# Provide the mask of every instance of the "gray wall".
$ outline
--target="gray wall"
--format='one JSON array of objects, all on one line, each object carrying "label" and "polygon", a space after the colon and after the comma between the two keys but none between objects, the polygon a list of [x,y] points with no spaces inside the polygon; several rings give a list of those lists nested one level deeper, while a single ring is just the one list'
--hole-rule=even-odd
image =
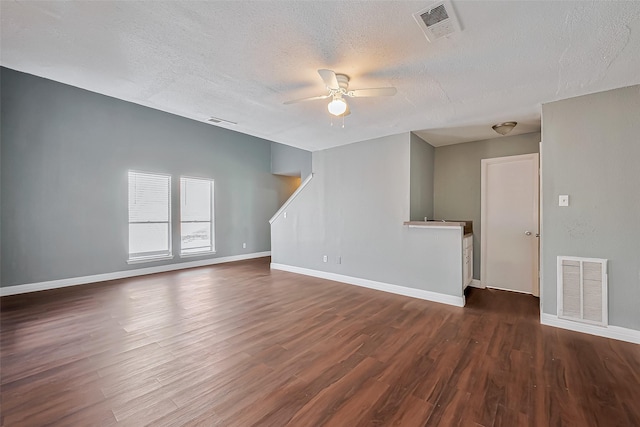
[{"label": "gray wall", "polygon": [[[462,297],[462,242],[460,230],[423,229],[410,229],[402,224],[409,219],[410,193],[410,133],[404,133],[334,148],[313,153],[313,178],[286,209],[287,217],[280,215],[272,225],[272,262],[322,271]],[[328,255],[328,263],[323,263],[322,256]]]},{"label": "gray wall", "polygon": [[312,153],[309,151],[273,142],[271,143],[271,170],[273,174],[299,177],[303,180],[312,172]]},{"label": "gray wall", "polygon": [[481,160],[491,158],[533,153],[539,152],[540,133],[529,133],[520,135],[510,136],[439,147],[435,148],[434,177],[434,206],[436,219],[463,220],[473,220],[474,244],[474,278],[480,279],[481,205]]},{"label": "gray wall", "polygon": [[[210,177],[215,180],[216,240],[217,257],[270,250],[270,231],[268,220],[294,189],[297,179],[271,175],[271,142],[180,117],[11,70],[1,68],[1,217],[2,286],[8,286],[126,270],[194,260],[179,258],[179,228],[178,179],[180,175]],[[131,265],[126,264],[128,249],[127,173],[129,169],[172,174],[172,189],[174,260]]]},{"label": "gray wall", "polygon": [[[640,154],[640,85],[564,100],[543,105],[542,162],[543,195],[542,246],[542,301],[544,313],[557,314],[556,260],[559,255],[604,258],[609,260],[608,293],[609,324],[640,330],[640,173],[638,169]],[[558,197],[562,193],[570,196],[570,207],[558,207]]]},{"label": "gray wall", "polygon": [[410,220],[415,221],[422,221],[426,217],[433,220],[434,210],[434,162],[435,148],[411,132],[410,139]]}]

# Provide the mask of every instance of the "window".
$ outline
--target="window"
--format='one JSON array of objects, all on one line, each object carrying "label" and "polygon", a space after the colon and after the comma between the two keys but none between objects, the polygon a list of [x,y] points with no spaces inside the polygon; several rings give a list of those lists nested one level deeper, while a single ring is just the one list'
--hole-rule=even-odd
[{"label": "window", "polygon": [[181,255],[186,255],[213,252],[215,251],[214,242],[214,227],[213,216],[214,186],[214,180],[195,178],[180,177],[180,184],[181,218]]},{"label": "window", "polygon": [[129,261],[140,261],[171,257],[171,216],[170,197],[171,176],[167,175],[146,173],[129,171],[128,176],[129,191],[128,195],[129,219]]}]

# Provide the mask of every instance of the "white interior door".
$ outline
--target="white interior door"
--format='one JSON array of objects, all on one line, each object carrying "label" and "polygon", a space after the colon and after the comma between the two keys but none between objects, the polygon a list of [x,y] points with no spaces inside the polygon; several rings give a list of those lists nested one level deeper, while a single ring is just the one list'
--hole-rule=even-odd
[{"label": "white interior door", "polygon": [[482,160],[481,189],[481,282],[488,287],[539,295],[538,269],[539,259],[538,241],[539,225],[539,165],[538,154],[522,155]]}]

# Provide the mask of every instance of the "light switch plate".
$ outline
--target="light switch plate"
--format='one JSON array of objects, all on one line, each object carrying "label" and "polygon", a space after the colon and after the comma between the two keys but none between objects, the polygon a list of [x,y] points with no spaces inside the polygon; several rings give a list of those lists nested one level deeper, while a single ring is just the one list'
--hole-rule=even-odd
[{"label": "light switch plate", "polygon": [[559,206],[564,207],[569,206],[569,196],[567,195],[560,195],[559,198]]}]

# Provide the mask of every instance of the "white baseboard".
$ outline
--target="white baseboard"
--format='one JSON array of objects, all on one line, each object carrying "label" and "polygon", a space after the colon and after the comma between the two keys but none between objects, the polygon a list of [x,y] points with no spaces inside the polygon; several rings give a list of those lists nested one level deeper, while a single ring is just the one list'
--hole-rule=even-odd
[{"label": "white baseboard", "polygon": [[559,318],[555,315],[545,313],[541,313],[540,318],[541,324],[579,332],[633,343],[640,344],[640,330],[636,330],[627,328],[609,325],[605,327],[581,323]]},{"label": "white baseboard", "polygon": [[401,295],[460,307],[465,305],[464,295],[460,297],[401,286],[360,278],[304,268],[275,263],[271,263],[271,268],[314,277],[335,281],[368,288]]},{"label": "white baseboard", "polygon": [[151,274],[178,270],[204,266],[270,256],[270,251],[261,252],[222,257],[151,267],[100,274],[41,282],[11,286],[0,288],[0,296],[5,296],[53,289],[119,279]]},{"label": "white baseboard", "polygon": [[481,280],[473,279],[472,279],[469,285],[471,287],[482,289],[483,289],[487,288],[479,281]]}]

